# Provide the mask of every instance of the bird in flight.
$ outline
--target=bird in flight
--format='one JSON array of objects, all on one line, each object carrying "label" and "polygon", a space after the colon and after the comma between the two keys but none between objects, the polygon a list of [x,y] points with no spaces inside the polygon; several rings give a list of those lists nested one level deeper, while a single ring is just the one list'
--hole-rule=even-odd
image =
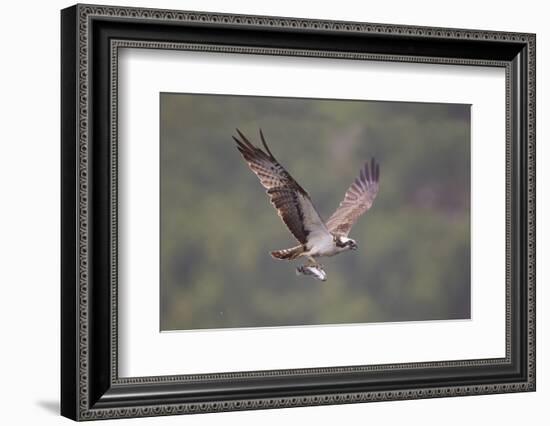
[{"label": "bird in flight", "polygon": [[274,157],[267,144],[261,129],[259,133],[264,150],[252,144],[237,128],[238,137],[233,136],[239,151],[250,168],[260,180],[279,216],[300,244],[294,247],[270,252],[272,257],[283,260],[294,260],[302,257],[307,259],[306,264],[296,269],[298,274],[310,275],[322,281],[326,281],[326,274],[316,258],[329,257],[350,250],[356,250],[358,246],[355,240],[348,236],[351,229],[360,216],[370,209],[379,189],[379,164],[373,159],[362,167],[358,176],[346,192],[343,200],[337,209],[327,221],[323,221],[315,208],[309,195]]}]

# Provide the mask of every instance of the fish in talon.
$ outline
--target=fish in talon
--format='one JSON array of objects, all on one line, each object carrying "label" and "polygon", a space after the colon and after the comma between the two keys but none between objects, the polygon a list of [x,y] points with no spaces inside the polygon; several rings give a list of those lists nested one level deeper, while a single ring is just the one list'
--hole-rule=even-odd
[{"label": "fish in talon", "polygon": [[325,282],[327,279],[327,275],[321,265],[303,265],[296,268],[297,275],[311,276],[316,279]]}]

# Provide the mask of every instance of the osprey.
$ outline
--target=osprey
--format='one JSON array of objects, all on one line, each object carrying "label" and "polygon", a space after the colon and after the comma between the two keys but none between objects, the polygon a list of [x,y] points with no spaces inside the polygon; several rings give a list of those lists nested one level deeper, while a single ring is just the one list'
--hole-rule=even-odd
[{"label": "osprey", "polygon": [[371,207],[379,189],[379,164],[372,158],[369,168],[368,161],[361,169],[359,175],[349,188],[338,208],[327,221],[323,221],[315,208],[309,195],[292,177],[271,153],[260,128],[260,137],[265,151],[252,144],[237,128],[240,139],[233,136],[238,149],[250,168],[258,177],[280,217],[300,244],[294,247],[270,252],[272,257],[283,260],[292,260],[303,257],[307,258],[307,263],[297,269],[297,273],[314,276],[324,281],[326,277],[321,265],[315,260],[320,257],[332,256],[358,247],[356,241],[348,237],[350,230],[360,216]]}]

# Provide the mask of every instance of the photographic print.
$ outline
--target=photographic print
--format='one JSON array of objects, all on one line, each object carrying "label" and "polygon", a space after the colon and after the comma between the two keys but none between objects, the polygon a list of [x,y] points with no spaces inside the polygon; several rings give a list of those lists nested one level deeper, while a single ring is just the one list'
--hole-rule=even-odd
[{"label": "photographic print", "polygon": [[341,404],[536,391],[536,169],[536,37],[534,33],[420,26],[77,4],[61,11],[61,414],[75,421]]},{"label": "photographic print", "polygon": [[456,104],[169,93],[160,93],[160,331],[440,320],[469,320],[471,309],[470,270],[470,105]]}]

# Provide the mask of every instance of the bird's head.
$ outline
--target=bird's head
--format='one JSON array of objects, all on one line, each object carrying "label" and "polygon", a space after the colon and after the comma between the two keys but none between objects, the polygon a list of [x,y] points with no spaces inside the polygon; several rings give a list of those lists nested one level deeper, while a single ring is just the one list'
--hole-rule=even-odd
[{"label": "bird's head", "polygon": [[358,247],[356,241],[350,238],[342,236],[335,236],[334,240],[337,247],[341,248],[345,248],[349,250],[356,250]]}]

